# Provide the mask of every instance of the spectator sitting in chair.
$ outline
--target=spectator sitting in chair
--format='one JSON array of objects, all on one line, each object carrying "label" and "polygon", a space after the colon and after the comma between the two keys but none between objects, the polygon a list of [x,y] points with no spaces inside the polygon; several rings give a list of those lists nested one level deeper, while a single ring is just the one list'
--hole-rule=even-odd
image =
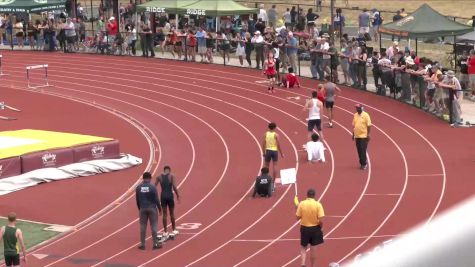
[{"label": "spectator sitting in chair", "polygon": [[265,167],[264,166],[261,170],[261,175],[256,178],[256,180],[254,190],[252,197],[255,198],[257,194],[258,195],[262,197],[271,197],[273,189],[273,183],[272,178],[269,174],[269,168]]}]

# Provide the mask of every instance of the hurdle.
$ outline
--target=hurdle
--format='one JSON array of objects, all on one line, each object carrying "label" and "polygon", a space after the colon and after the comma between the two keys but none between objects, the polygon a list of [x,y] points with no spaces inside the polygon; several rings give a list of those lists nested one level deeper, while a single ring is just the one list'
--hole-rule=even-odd
[{"label": "hurdle", "polygon": [[3,55],[0,55],[0,76],[4,76],[9,75],[4,73],[3,72],[3,68],[2,67],[3,63],[2,65]]},{"label": "hurdle", "polygon": [[[44,87],[48,87],[50,86],[48,82],[48,65],[46,64],[42,64],[44,65],[38,65],[28,66],[26,67],[26,71],[28,86],[29,89],[35,89]],[[37,86],[31,86],[31,82],[30,71],[34,70],[36,69],[44,69],[44,78],[43,76],[44,83]]]}]

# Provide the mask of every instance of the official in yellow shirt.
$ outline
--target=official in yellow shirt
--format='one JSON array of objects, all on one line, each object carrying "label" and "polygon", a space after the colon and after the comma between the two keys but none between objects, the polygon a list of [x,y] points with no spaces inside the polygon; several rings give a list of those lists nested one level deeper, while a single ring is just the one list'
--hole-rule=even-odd
[{"label": "official in yellow shirt", "polygon": [[301,246],[300,250],[301,256],[301,266],[305,266],[306,260],[306,249],[310,244],[310,266],[315,266],[316,262],[316,246],[324,242],[322,229],[323,223],[324,211],[323,207],[319,201],[315,200],[315,194],[316,194],[314,189],[309,189],[307,192],[307,199],[299,203],[296,214],[298,220],[300,220]]},{"label": "official in yellow shirt", "polygon": [[352,126],[353,124],[353,140],[355,141],[358,154],[359,157],[360,169],[364,171],[367,167],[367,147],[370,140],[371,125],[371,119],[368,113],[364,112],[362,104],[358,104],[355,106],[357,111],[354,115],[353,121]]}]

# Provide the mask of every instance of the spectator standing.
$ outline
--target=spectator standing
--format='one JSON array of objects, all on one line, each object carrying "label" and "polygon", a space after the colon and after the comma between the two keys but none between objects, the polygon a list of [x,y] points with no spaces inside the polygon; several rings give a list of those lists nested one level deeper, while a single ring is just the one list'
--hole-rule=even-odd
[{"label": "spectator standing", "polygon": [[358,17],[359,33],[360,34],[364,35],[368,33],[369,33],[370,16],[367,9],[365,8],[359,15]]},{"label": "spectator standing", "polygon": [[79,35],[79,40],[80,42],[84,42],[86,38],[86,26],[83,20],[84,19],[78,18],[78,20],[77,20],[79,25],[78,29]]},{"label": "spectator standing", "polygon": [[324,243],[322,230],[323,226],[323,217],[325,216],[323,207],[321,203],[315,199],[316,193],[314,189],[309,189],[307,192],[307,198],[299,203],[297,209],[296,214],[297,220],[300,220],[300,244],[301,266],[306,266],[306,251],[310,244],[310,267],[316,267],[316,246]]},{"label": "spectator standing", "polygon": [[278,18],[278,13],[276,9],[276,5],[272,5],[271,10],[270,8],[267,12],[268,22],[268,26],[272,28],[273,29],[277,28],[276,27],[277,22]]},{"label": "spectator standing", "polygon": [[472,96],[471,94],[470,100],[475,101],[475,50],[471,49],[470,54],[468,61],[468,67],[469,83],[471,91]]},{"label": "spectator standing", "polygon": [[192,29],[188,30],[188,34],[186,38],[187,52],[188,59],[193,62],[197,61],[196,60],[196,51],[197,39]]},{"label": "spectator standing", "polygon": [[340,55],[341,59],[341,68],[343,73],[344,79],[344,85],[350,85],[350,78],[349,73],[350,65],[349,60],[352,54],[352,48],[351,44],[350,47],[347,42],[342,41],[341,44],[341,51]]},{"label": "spectator standing", "polygon": [[466,50],[465,49],[462,53],[462,54],[457,61],[457,66],[459,69],[460,73],[459,80],[463,89],[465,90],[468,89],[469,82],[468,71],[468,54]]},{"label": "spectator standing", "polygon": [[253,48],[254,50],[253,44],[251,38],[251,36],[249,32],[246,32],[244,42],[245,40],[245,49],[246,59],[249,68],[252,68],[251,55]]},{"label": "spectator standing", "polygon": [[336,36],[340,36],[340,38],[342,33],[343,33],[345,25],[345,17],[342,13],[342,9],[341,8],[337,8],[336,10],[336,14],[334,17],[334,29]]},{"label": "spectator standing", "polygon": [[234,36],[233,40],[236,44],[236,55],[239,59],[240,65],[243,66],[244,64],[244,56],[246,55],[245,50],[245,41],[244,37],[242,37],[240,33],[235,33]]},{"label": "spectator standing", "polygon": [[130,24],[126,26],[127,34],[127,38],[128,48],[130,52],[131,50],[132,55],[136,56],[136,50],[137,32],[134,25]]},{"label": "spectator standing", "polygon": [[116,36],[118,32],[118,28],[116,19],[114,18],[116,17],[110,17],[107,25],[108,37],[108,42],[114,42]]},{"label": "spectator standing", "polygon": [[315,13],[314,13],[312,8],[309,8],[306,16],[307,22],[307,30],[310,36],[310,38],[314,38],[315,31],[315,27],[317,23],[317,19],[319,18],[319,15]]},{"label": "spectator standing", "polygon": [[4,36],[6,32],[5,30],[6,22],[4,17],[3,14],[0,14],[0,46],[3,46],[4,44]]},{"label": "spectator standing", "polygon": [[368,57],[367,53],[367,49],[366,46],[361,46],[358,61],[358,87],[363,90],[367,90],[366,86],[367,84],[367,65],[366,67]]},{"label": "spectator standing", "polygon": [[24,46],[24,35],[23,24],[19,18],[18,19],[17,17],[16,22],[13,28],[15,33],[15,35],[17,38],[17,40],[19,48],[23,48]]},{"label": "spectator standing", "polygon": [[322,10],[322,4],[323,0],[316,0],[316,10],[317,12],[321,12]]},{"label": "spectator standing", "polygon": [[386,51],[387,57],[390,61],[393,61],[394,58],[399,51],[398,42],[399,41],[393,41],[393,45],[389,47]]},{"label": "spectator standing", "polygon": [[297,19],[297,23],[295,29],[296,31],[301,32],[305,30],[306,21],[306,17],[303,11],[303,9],[299,9],[299,11]]},{"label": "spectator standing", "polygon": [[289,30],[293,31],[295,30],[294,27],[296,26],[297,22],[298,15],[298,11],[297,11],[295,6],[292,6],[291,11],[290,9],[291,23],[291,29]]},{"label": "spectator standing", "polygon": [[[393,16],[393,22],[395,22],[400,20],[404,17],[401,15],[401,11],[399,10],[395,13],[397,14]],[[398,37],[398,41],[402,40],[401,39],[399,35]],[[392,41],[394,41],[394,34],[392,37]],[[390,59],[389,55],[388,56]]]},{"label": "spectator standing", "polygon": [[455,74],[452,70],[446,71],[446,75],[442,82],[445,88],[449,90],[450,96],[450,102],[451,102],[453,115],[452,120],[454,124],[462,125],[462,109],[461,109],[463,97],[463,93],[461,85],[459,81],[455,76]]},{"label": "spectator standing", "polygon": [[211,33],[212,32],[207,32],[206,41],[206,45],[207,49],[206,56],[209,63],[213,63],[213,50],[215,47],[215,39]]},{"label": "spectator standing", "polygon": [[145,250],[145,238],[147,225],[149,220],[152,233],[153,243],[153,249],[157,249],[162,247],[158,233],[158,216],[161,215],[162,209],[158,197],[157,188],[151,183],[152,175],[148,172],[143,173],[143,180],[141,184],[137,186],[135,192],[136,196],[136,200],[137,206],[139,210],[140,234],[140,245],[138,248],[141,250]]},{"label": "spectator standing", "polygon": [[292,16],[289,8],[287,8],[283,15],[283,19],[285,24],[284,24],[287,30],[292,30]]},{"label": "spectator standing", "polygon": [[37,34],[36,33],[37,30],[33,24],[33,22],[31,21],[29,21],[27,27],[27,33],[30,49],[33,50],[35,46],[35,39]]},{"label": "spectator standing", "polygon": [[67,52],[71,52],[73,51],[73,47],[76,39],[76,33],[75,26],[72,20],[68,17],[64,26],[65,33],[67,45],[66,49],[63,51]]},{"label": "spectator standing", "polygon": [[352,126],[353,124],[353,133],[352,137],[355,142],[358,154],[360,166],[361,171],[367,169],[367,157],[366,153],[368,144],[370,140],[370,135],[372,123],[369,114],[363,111],[363,106],[360,104],[356,104],[356,111],[357,111],[354,115],[353,121]]},{"label": "spectator standing", "polygon": [[147,57],[149,56],[149,52],[150,50],[150,55],[151,57],[155,57],[152,34],[151,29],[148,21],[141,23],[141,41],[142,47],[143,57]]},{"label": "spectator standing", "polygon": [[230,61],[230,40],[229,40],[227,35],[223,32],[218,32],[217,37],[217,39],[221,41],[221,48],[220,46],[223,55],[223,59],[226,60],[226,56],[229,63]]},{"label": "spectator standing", "polygon": [[407,16],[408,16],[408,15],[405,10],[405,8],[401,8],[400,13],[401,17],[403,18]]},{"label": "spectator standing", "polygon": [[201,26],[196,34],[196,36],[198,44],[198,54],[199,54],[201,58],[201,62],[202,64],[205,60],[205,56],[207,51],[206,40],[206,36],[207,34]]},{"label": "spectator standing", "polygon": [[[322,37],[321,39],[321,43],[322,63],[322,67],[321,65],[322,71],[322,77],[320,77],[320,80],[324,80],[326,77],[330,77],[331,70],[330,69],[331,60],[331,56],[329,53],[330,46],[325,37]],[[327,34],[323,36],[328,36]]]},{"label": "spectator standing", "polygon": [[258,20],[261,20],[264,24],[266,27],[268,20],[268,16],[266,10],[264,8],[264,4],[260,4],[260,8],[258,16]]},{"label": "spectator standing", "polygon": [[261,65],[263,69],[264,61],[264,40],[262,36],[260,31],[256,31],[254,34],[254,36],[251,40],[251,42],[253,45],[256,52],[256,69],[261,69]]},{"label": "spectator standing", "polygon": [[298,41],[294,36],[292,32],[289,32],[288,35],[287,55],[288,55],[290,66],[295,70],[297,70],[297,57],[298,45]]},{"label": "spectator standing", "polygon": [[375,43],[378,39],[379,35],[379,28],[382,24],[383,23],[383,19],[381,15],[380,11],[374,8],[372,11],[373,12],[372,17],[372,28],[373,36]]}]

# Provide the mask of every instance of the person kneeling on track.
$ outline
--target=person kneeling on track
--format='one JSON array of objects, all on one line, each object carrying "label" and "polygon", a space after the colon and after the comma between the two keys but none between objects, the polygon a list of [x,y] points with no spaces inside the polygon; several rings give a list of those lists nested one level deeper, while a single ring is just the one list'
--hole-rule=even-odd
[{"label": "person kneeling on track", "polygon": [[288,70],[288,74],[287,75],[282,77],[280,85],[286,88],[292,88],[295,86],[299,87],[300,89],[300,83],[298,79],[298,78],[294,72],[293,68],[289,68]]},{"label": "person kneeling on track", "polygon": [[257,194],[258,195],[262,197],[271,197],[274,185],[272,181],[272,177],[270,176],[269,175],[269,168],[265,167],[264,166],[261,170],[261,175],[256,178],[256,180],[254,190],[252,197],[255,198]]}]

